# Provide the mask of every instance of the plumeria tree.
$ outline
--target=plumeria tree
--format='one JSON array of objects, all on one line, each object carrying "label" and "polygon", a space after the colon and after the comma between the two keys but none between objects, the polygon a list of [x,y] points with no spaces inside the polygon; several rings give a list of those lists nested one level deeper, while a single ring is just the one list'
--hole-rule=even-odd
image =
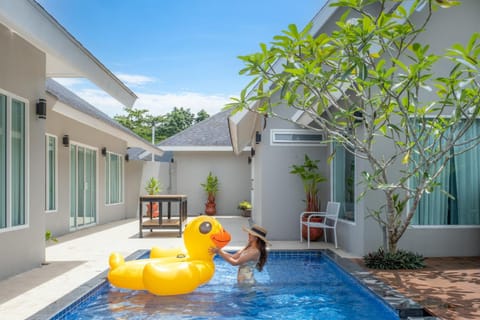
[{"label": "plumeria tree", "polygon": [[[260,44],[261,52],[240,57],[246,66],[239,73],[253,77],[251,82],[229,106],[235,110],[246,109],[266,115],[292,121],[276,109],[281,106],[302,111],[311,121],[305,127],[328,134],[327,142],[340,144],[357,158],[367,161],[370,168],[363,173],[364,196],[367,192],[381,192],[384,196],[384,204],[377,208],[369,208],[370,214],[386,231],[388,252],[396,252],[398,242],[412,221],[420,201],[425,194],[441,186],[438,179],[450,159],[477,146],[479,137],[467,138],[465,134],[476,120],[480,106],[479,78],[480,60],[479,33],[474,33],[466,44],[456,44],[439,54],[431,52],[428,45],[417,40],[425,31],[436,10],[447,10],[459,2],[446,0],[402,1],[380,1],[342,0],[332,4],[345,12],[337,22],[335,31],[312,36],[310,25],[300,31],[294,24],[274,38],[270,45]],[[382,153],[375,148],[380,143],[386,147]],[[441,65],[442,73],[437,73]]]}]

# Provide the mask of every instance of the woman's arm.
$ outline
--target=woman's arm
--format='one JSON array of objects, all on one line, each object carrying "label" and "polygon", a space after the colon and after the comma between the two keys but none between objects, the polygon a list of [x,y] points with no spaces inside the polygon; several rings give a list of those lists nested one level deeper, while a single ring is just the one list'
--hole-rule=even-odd
[{"label": "woman's arm", "polygon": [[258,260],[259,252],[258,250],[254,249],[245,250],[243,255],[238,254],[231,255],[218,248],[214,248],[213,252],[218,254],[226,261],[230,264],[234,266],[242,265],[243,264],[249,261],[254,260],[254,261]]},{"label": "woman's arm", "polygon": [[[246,247],[243,248],[239,250],[235,253],[232,255],[231,255],[234,259],[238,259],[242,253],[242,252],[246,250]],[[229,253],[224,252],[227,254]]]}]

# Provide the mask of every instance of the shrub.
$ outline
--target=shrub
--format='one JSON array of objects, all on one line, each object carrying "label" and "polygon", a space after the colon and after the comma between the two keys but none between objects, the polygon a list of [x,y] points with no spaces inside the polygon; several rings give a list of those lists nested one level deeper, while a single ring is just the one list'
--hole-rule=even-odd
[{"label": "shrub", "polygon": [[369,268],[376,269],[387,270],[410,269],[420,269],[425,267],[424,258],[422,255],[408,251],[406,251],[399,249],[395,253],[385,252],[383,248],[379,248],[378,251],[369,253],[363,257],[365,265]]},{"label": "shrub", "polygon": [[45,233],[45,240],[46,242],[50,241],[50,240],[54,242],[58,242],[57,238],[53,237],[51,231],[49,230],[48,229]]}]

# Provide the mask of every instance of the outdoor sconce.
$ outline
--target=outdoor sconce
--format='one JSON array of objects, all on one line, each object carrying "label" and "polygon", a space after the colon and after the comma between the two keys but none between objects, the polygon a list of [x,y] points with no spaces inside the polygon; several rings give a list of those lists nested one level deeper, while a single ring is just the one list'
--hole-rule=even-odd
[{"label": "outdoor sconce", "polygon": [[125,154],[125,161],[128,162],[129,160],[129,154]]},{"label": "outdoor sconce", "polygon": [[69,147],[69,136],[67,135],[63,135],[62,140],[63,146],[65,147]]},{"label": "outdoor sconce", "polygon": [[101,152],[102,155],[105,156],[107,155],[107,148],[106,147],[102,147]]},{"label": "outdoor sconce", "polygon": [[46,105],[46,99],[39,99],[37,103],[36,104],[36,114],[38,119],[46,119],[46,112],[47,114]]},{"label": "outdoor sconce", "polygon": [[252,147],[250,151],[250,152],[252,159],[255,155],[255,149]]},{"label": "outdoor sconce", "polygon": [[256,144],[259,144],[261,141],[261,133],[257,131],[256,132],[255,140]]}]

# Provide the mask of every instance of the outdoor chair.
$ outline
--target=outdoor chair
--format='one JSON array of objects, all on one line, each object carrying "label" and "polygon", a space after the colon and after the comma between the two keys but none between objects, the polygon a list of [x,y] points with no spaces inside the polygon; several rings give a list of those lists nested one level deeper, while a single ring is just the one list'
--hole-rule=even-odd
[{"label": "outdoor chair", "polygon": [[[307,227],[307,234],[308,248],[310,248],[310,228],[319,228],[323,229],[324,241],[327,242],[327,236],[326,234],[328,229],[333,230],[334,238],[335,248],[338,248],[337,243],[336,227],[339,213],[340,209],[340,202],[328,202],[327,207],[325,212],[302,212],[300,216],[300,242],[303,242],[302,231],[302,227],[303,225]],[[314,217],[323,217],[323,222],[310,221]],[[307,221],[302,221],[303,215],[308,215]]]}]

